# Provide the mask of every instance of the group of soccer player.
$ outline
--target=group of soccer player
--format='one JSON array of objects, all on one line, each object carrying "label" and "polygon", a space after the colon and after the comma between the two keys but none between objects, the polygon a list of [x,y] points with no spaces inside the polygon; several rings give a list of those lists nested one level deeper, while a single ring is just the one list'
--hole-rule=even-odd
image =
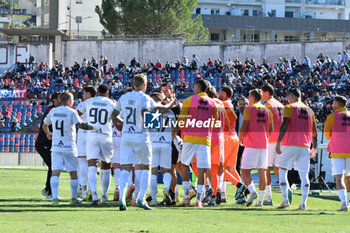
[{"label": "group of soccer player", "polygon": [[[242,119],[238,120],[230,99],[234,93],[230,87],[224,86],[218,91],[206,80],[196,79],[194,87],[194,95],[184,100],[183,104],[176,100],[174,91],[170,82],[166,83],[150,95],[145,94],[147,83],[146,75],[138,74],[133,77],[132,91],[123,95],[116,101],[108,98],[109,86],[102,83],[97,90],[92,86],[86,86],[83,90],[84,101],[77,106],[76,110],[72,109],[73,97],[69,92],[60,94],[60,106],[52,109],[43,121],[43,128],[48,138],[52,140],[52,168],[51,187],[54,207],[58,205],[58,188],[60,171],[65,168],[70,175],[72,205],[79,204],[91,194],[91,205],[104,204],[108,199],[107,194],[113,172],[115,184],[114,200],[119,202],[120,211],[127,210],[128,204],[148,210],[155,206],[176,204],[179,200],[177,184],[177,172],[181,175],[184,194],[183,206],[189,206],[192,198],[196,197],[195,207],[202,207],[206,203],[211,207],[226,201],[226,180],[236,185],[235,204],[245,204],[250,207],[257,198],[256,206],[273,205],[270,173],[271,167],[278,178],[283,199],[278,208],[285,208],[291,205],[292,193],[288,183],[287,172],[293,168],[298,171],[301,182],[302,199],[298,208],[305,210],[310,185],[308,174],[310,167],[310,157],[316,156],[317,134],[314,112],[301,101],[301,91],[296,88],[290,88],[288,96],[289,104],[284,106],[273,97],[274,88],[268,84],[249,92],[249,105],[245,108]],[[346,98],[339,96],[334,99],[333,108],[335,112],[326,119],[325,136],[331,140],[328,149],[332,158],[332,170],[337,182],[337,188],[342,205],[339,210],[347,212],[350,193],[346,193],[345,186],[350,192],[350,155],[349,144],[345,142],[350,135],[350,115],[346,108]],[[158,203],[157,196],[158,173],[159,167],[163,176],[163,200]],[[239,146],[244,147],[241,164],[241,176],[236,169]],[[258,169],[259,181],[259,191],[256,190],[251,174],[254,169]],[[101,195],[99,200],[97,190],[97,168],[100,164],[100,174]],[[156,127],[146,128],[146,114],[152,118],[147,120],[149,124],[160,124]],[[196,175],[197,181],[192,183],[189,175],[191,170]],[[235,121],[239,121],[240,130],[238,135]],[[150,186],[150,196],[145,197]],[[47,127],[52,124],[52,131]],[[78,132],[76,139],[76,127]]]}]

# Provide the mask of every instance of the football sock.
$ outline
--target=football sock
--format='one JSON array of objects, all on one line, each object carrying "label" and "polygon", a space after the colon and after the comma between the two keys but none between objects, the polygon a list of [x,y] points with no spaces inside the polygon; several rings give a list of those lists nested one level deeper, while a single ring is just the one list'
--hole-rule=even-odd
[{"label": "football sock", "polygon": [[272,194],[271,185],[267,185],[266,188],[266,200],[269,202],[273,201],[272,200]]},{"label": "football sock", "polygon": [[201,199],[203,191],[203,185],[197,185],[197,197],[196,202],[201,202]]},{"label": "football sock", "polygon": [[129,172],[128,181],[127,181],[129,188],[133,183],[133,179],[132,181],[133,176],[133,172],[131,171]]},{"label": "football sock", "polygon": [[151,178],[150,189],[153,203],[156,203],[157,201],[157,175],[151,175]]},{"label": "football sock", "polygon": [[262,202],[264,198],[265,194],[265,190],[259,190],[258,202]]},{"label": "football sock", "polygon": [[248,185],[248,189],[251,194],[256,193],[255,187],[253,182],[252,180],[251,184]]},{"label": "football sock", "polygon": [[126,188],[130,172],[131,173],[133,173],[126,170],[122,170],[120,176],[120,184],[119,182],[120,187],[119,198],[119,202],[121,202],[125,204],[125,196]]},{"label": "football sock", "polygon": [[79,180],[77,179],[74,180],[70,179],[71,193],[71,197],[72,199],[76,199],[77,198],[77,194],[78,190]]},{"label": "football sock", "polygon": [[[140,183],[142,174],[142,170],[135,170],[135,189],[134,193],[136,193],[138,195],[140,191]],[[135,196],[135,201],[137,198],[137,196]]]},{"label": "football sock", "polygon": [[[308,172],[304,171],[299,171],[299,175],[301,180],[301,184],[302,198],[301,204],[305,204],[306,206],[306,203],[309,191],[309,183]],[[308,185],[308,187],[305,187],[305,185]]]},{"label": "football sock", "polygon": [[117,169],[114,169],[114,176],[115,184],[115,188],[118,188],[119,186],[119,182],[121,170],[119,168],[115,168]]},{"label": "football sock", "polygon": [[223,175],[219,176],[218,177],[218,187],[222,192],[223,180]]},{"label": "football sock", "polygon": [[143,202],[145,198],[146,193],[148,189],[150,180],[150,171],[148,170],[142,170],[142,173],[140,185],[140,191],[138,199],[139,200]]},{"label": "football sock", "polygon": [[59,177],[57,176],[52,176],[50,180],[51,187],[52,191],[52,198],[54,199],[58,199],[58,191],[59,181]]},{"label": "football sock", "polygon": [[346,194],[346,190],[344,189],[339,189],[338,191],[338,195],[342,204],[346,204],[347,202]]},{"label": "football sock", "polygon": [[[288,188],[289,184],[288,186],[287,175],[287,170],[281,169],[280,167],[279,172],[279,181],[281,192],[283,197],[283,201],[286,202],[288,201],[288,194],[287,192]],[[282,186],[281,183],[285,183],[286,184]]]},{"label": "football sock", "polygon": [[83,186],[87,186],[88,176],[88,164],[86,158],[78,158],[78,175],[79,183],[83,188]]},{"label": "football sock", "polygon": [[88,169],[88,174],[89,186],[91,191],[93,195],[93,200],[97,200],[98,199],[97,194],[97,176],[96,178],[97,167],[93,166],[89,166]]},{"label": "football sock", "polygon": [[225,170],[224,173],[224,178],[236,186],[237,186],[237,185],[240,181],[235,178],[231,173]]},{"label": "football sock", "polygon": [[104,169],[102,170],[101,168],[100,173],[103,174],[101,180],[101,185],[102,195],[105,196],[106,196],[110,185],[111,170],[109,169],[104,170]]},{"label": "football sock", "polygon": [[[184,191],[184,197],[185,199],[189,198],[189,181],[183,181],[182,183]],[[198,193],[198,190],[197,191]]]},{"label": "football sock", "polygon": [[163,177],[164,188],[169,191],[169,189],[171,182],[172,177],[170,173],[169,174],[168,172],[164,174]]},{"label": "football sock", "polygon": [[211,168],[211,182],[213,190],[214,190],[213,195],[216,196],[218,188],[218,166],[216,165],[212,165]]},{"label": "football sock", "polygon": [[86,186],[81,186],[82,192],[82,194],[85,194],[87,191],[87,186],[85,185]]}]

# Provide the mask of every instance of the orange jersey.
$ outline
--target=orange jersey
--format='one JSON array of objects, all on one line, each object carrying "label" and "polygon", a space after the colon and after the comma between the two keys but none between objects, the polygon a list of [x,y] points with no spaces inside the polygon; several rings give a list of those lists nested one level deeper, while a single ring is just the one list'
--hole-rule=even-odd
[{"label": "orange jersey", "polygon": [[235,126],[237,118],[237,117],[233,109],[233,106],[229,99],[228,101],[223,101],[223,104],[225,108],[226,115],[224,125],[224,131],[226,134],[227,132],[229,136],[237,136]]}]

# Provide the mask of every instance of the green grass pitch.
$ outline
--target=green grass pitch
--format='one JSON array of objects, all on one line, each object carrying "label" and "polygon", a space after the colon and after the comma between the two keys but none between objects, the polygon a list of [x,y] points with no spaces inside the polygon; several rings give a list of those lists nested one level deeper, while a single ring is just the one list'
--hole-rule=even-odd
[{"label": "green grass pitch", "polygon": [[[49,202],[44,200],[40,193],[46,178],[46,172],[37,170],[0,169],[0,232],[216,232],[342,232],[350,232],[350,213],[341,213],[336,211],[340,206],[340,202],[312,197],[308,199],[308,211],[296,210],[301,198],[297,190],[293,196],[293,202],[291,207],[285,210],[279,210],[275,207],[250,207],[234,205],[233,197],[235,190],[231,184],[226,188],[229,192],[227,204],[222,204],[216,207],[206,207],[199,209],[192,207],[163,207],[155,208],[151,211],[147,211],[130,206],[127,212],[119,212],[115,202],[109,201],[105,206],[91,207],[88,202],[76,207],[69,207],[69,200],[70,196],[69,177],[67,173],[61,174],[59,189],[59,195],[64,199],[58,207],[51,207]],[[275,205],[279,205],[281,201],[281,194],[278,189],[274,189],[273,200]],[[111,200],[114,184],[113,179],[108,196]],[[182,195],[182,187],[179,187],[180,195]],[[161,199],[161,191],[157,200]]]}]

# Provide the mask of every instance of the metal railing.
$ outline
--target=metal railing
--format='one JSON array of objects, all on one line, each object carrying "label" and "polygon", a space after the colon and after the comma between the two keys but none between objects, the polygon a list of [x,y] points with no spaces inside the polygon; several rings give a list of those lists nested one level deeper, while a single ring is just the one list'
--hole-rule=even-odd
[{"label": "metal railing", "polygon": [[345,5],[345,0],[305,0],[305,4],[324,5]]}]

